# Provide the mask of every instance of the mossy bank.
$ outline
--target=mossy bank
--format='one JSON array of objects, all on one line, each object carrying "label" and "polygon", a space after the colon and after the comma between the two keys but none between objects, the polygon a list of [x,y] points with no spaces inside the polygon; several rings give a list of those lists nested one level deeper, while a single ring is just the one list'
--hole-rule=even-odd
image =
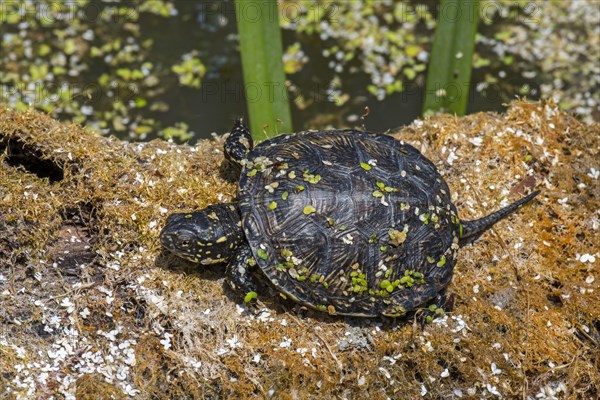
[{"label": "mossy bank", "polygon": [[61,124],[37,112],[19,113],[0,107],[0,386],[3,398],[93,398],[102,392],[102,398],[418,398],[458,398],[535,397],[541,393],[562,398],[596,398],[600,392],[600,286],[600,232],[599,147],[600,126],[582,124],[550,103],[514,102],[505,114],[476,114],[461,119],[444,115],[411,124],[392,133],[415,146],[437,165],[449,185],[462,218],[474,219],[515,199],[534,186],[541,189],[537,204],[502,222],[481,238],[478,245],[461,249],[450,290],[456,296],[454,311],[422,329],[411,319],[344,319],[301,308],[263,284],[258,307],[249,308],[224,283],[223,269],[215,265],[199,269],[162,255],[157,237],[167,215],[233,199],[237,187],[223,161],[221,137],[183,146],[167,142],[129,143],[96,135],[78,126]]}]

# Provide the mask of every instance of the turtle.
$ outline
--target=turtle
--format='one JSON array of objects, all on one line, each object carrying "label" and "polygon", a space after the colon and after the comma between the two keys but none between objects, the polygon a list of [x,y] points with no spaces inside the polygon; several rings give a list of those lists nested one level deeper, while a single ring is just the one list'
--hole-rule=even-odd
[{"label": "turtle", "polygon": [[260,271],[283,297],[312,308],[332,314],[359,317],[401,317],[414,310],[444,304],[446,288],[451,280],[459,248],[474,241],[494,224],[534,198],[540,191],[535,191],[483,218],[467,221],[460,219],[447,184],[433,163],[412,146],[389,135],[351,129],[337,130],[312,130],[275,136],[254,146],[250,130],[238,118],[224,145],[224,156],[239,169],[238,193],[235,202],[210,205],[200,211],[170,214],[160,234],[161,245],[175,255],[200,265],[217,264],[226,265],[226,281],[250,303],[257,295],[254,274]]}]

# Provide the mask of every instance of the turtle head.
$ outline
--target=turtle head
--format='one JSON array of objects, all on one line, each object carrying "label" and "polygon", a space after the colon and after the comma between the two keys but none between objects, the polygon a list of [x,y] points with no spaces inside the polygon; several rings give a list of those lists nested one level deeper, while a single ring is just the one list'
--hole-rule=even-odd
[{"label": "turtle head", "polygon": [[227,262],[234,254],[236,248],[243,240],[240,217],[237,208],[234,204],[216,204],[196,212],[171,214],[168,218],[165,225],[160,234],[161,245],[177,256],[203,265]]}]

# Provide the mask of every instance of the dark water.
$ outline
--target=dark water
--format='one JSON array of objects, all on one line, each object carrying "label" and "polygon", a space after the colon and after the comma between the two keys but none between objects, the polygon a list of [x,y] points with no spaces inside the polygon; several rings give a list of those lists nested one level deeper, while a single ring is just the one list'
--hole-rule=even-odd
[{"label": "dark water", "polygon": [[[140,19],[142,31],[156,32],[154,49],[161,58],[175,58],[189,49],[191,44],[199,50],[201,60],[209,68],[199,90],[172,85],[164,95],[164,100],[171,106],[168,111],[157,116],[165,126],[180,121],[186,122],[199,138],[206,137],[212,132],[222,133],[228,130],[237,115],[247,115],[239,52],[233,36],[236,32],[236,27],[232,2],[223,2],[216,7],[215,2],[175,1],[179,16],[166,19],[151,15],[147,15]],[[405,82],[406,91],[391,95],[380,101],[366,91],[366,87],[370,83],[368,74],[354,73],[342,73],[343,88],[352,98],[340,108],[327,99],[327,86],[334,75],[327,65],[327,61],[320,55],[322,44],[312,38],[300,36],[288,30],[283,30],[284,48],[299,40],[310,61],[299,72],[288,77],[301,90],[304,97],[312,100],[312,105],[302,110],[291,104],[294,130],[322,128],[326,126],[346,127],[360,125],[361,121],[348,121],[347,116],[352,114],[360,116],[368,106],[370,111],[365,123],[367,130],[382,131],[409,123],[420,116],[424,93],[424,75],[411,82]],[[468,113],[483,111],[498,111],[504,109],[503,104],[516,96],[511,90],[521,85],[522,81],[517,80],[507,92],[498,87],[487,90],[486,96],[473,89],[469,93]],[[474,70],[472,81],[479,82],[489,70]],[[431,35],[431,31],[423,30],[423,34]]]},{"label": "dark water", "polygon": [[[56,74],[51,80],[40,78],[46,93],[66,82],[74,87],[97,86],[101,75],[108,75],[110,83],[118,81],[118,68],[137,69],[146,61],[152,64],[152,73],[159,82],[157,86],[145,86],[137,80],[133,86],[126,78],[118,82],[126,87],[118,95],[106,96],[111,86],[102,86],[95,97],[77,93],[71,96],[72,106],[56,103],[44,108],[31,99],[23,98],[22,103],[31,103],[54,116],[92,126],[99,125],[103,132],[132,140],[131,131],[140,126],[148,129],[145,139],[156,138],[160,129],[184,122],[195,135],[190,141],[208,137],[212,132],[223,133],[229,131],[236,116],[245,116],[247,112],[236,31],[234,1],[176,0],[173,4],[178,13],[167,17],[141,11],[138,19],[126,20],[122,17],[107,21],[97,18],[55,19],[51,25],[6,23],[0,25],[0,34],[27,38],[35,53],[37,44],[56,45],[56,32],[67,32],[71,24],[84,25],[78,32],[93,31],[95,38],[86,42],[81,46],[102,46],[115,40],[121,40],[124,47],[131,38],[136,46],[150,38],[154,43],[136,59],[111,64],[106,61],[106,54],[116,58],[123,55],[115,51],[109,51],[101,57],[90,56],[90,51],[83,51],[75,64],[85,65],[77,74]],[[341,107],[329,100],[329,84],[337,76],[328,65],[330,60],[322,55],[322,50],[336,44],[333,39],[321,40],[318,35],[306,35],[283,29],[283,48],[298,42],[308,58],[301,70],[287,77],[303,96],[306,105],[302,108],[291,102],[294,130],[351,127],[364,125],[367,130],[381,131],[407,124],[420,117],[424,94],[425,73],[419,73],[414,81],[404,80],[404,92],[389,95],[381,102],[366,90],[371,80],[359,61],[352,61],[339,76],[342,91],[350,97]],[[473,70],[472,83],[484,82],[486,76],[500,76],[499,83],[483,92],[469,88],[468,112],[498,111],[519,93],[516,89],[526,83],[530,86],[529,98],[536,99],[536,83],[534,79],[525,81],[518,72],[508,70],[501,74],[502,65],[490,66]],[[181,55],[195,51],[207,70],[199,89],[181,86],[170,68],[181,61]],[[22,74],[27,74],[32,58],[19,54],[16,60]],[[479,33],[491,36],[503,27],[497,24],[488,25],[480,24]],[[114,6],[114,2],[91,0],[94,10],[104,10]],[[438,2],[430,0],[414,0],[412,4],[426,4],[433,13]],[[499,58],[479,45],[476,51],[492,60]],[[434,32],[422,25],[415,34],[431,37]],[[140,98],[148,105],[138,107],[130,105]],[[367,107],[370,111],[364,121],[358,119]],[[81,113],[84,106],[92,109],[94,115]],[[137,3],[124,3],[134,11]],[[16,92],[14,81],[7,92]],[[126,25],[135,26],[136,36]],[[106,121],[106,127],[97,123],[98,119]],[[120,102],[124,104],[119,111],[114,107]],[[3,62],[13,63],[9,56]],[[120,118],[120,127],[113,122]],[[165,103],[160,107],[152,107],[161,102]],[[403,29],[398,25],[389,29]],[[349,68],[359,72],[348,73]],[[46,95],[40,102],[52,97]]]}]

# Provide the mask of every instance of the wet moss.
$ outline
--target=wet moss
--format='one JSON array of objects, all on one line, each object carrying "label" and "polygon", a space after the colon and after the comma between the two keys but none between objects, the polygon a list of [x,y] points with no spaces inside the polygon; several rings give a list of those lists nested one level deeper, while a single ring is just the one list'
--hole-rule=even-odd
[{"label": "wet moss", "polygon": [[[189,211],[235,198],[236,185],[226,181],[216,168],[223,160],[221,139],[200,142],[193,147],[158,141],[142,144],[103,138],[77,126],[60,124],[40,113],[0,110],[0,136],[5,140],[18,140],[31,151],[30,165],[40,158],[62,167],[64,178],[54,181],[7,161],[8,154],[0,154],[0,303],[0,387],[6,388],[8,396],[24,395],[31,384],[33,399],[57,392],[68,376],[74,378],[72,393],[87,399],[99,392],[121,398],[127,390],[139,390],[141,398],[265,397],[332,398],[417,398],[424,392],[433,399],[460,392],[466,397],[486,398],[496,391],[506,397],[531,396],[553,389],[558,396],[593,398],[600,392],[595,330],[600,319],[600,277],[598,271],[599,216],[588,210],[600,209],[598,125],[586,125],[558,110],[553,102],[533,103],[513,102],[506,114],[476,114],[461,119],[443,115],[416,122],[393,133],[422,150],[445,173],[462,221],[477,218],[538,185],[543,191],[535,202],[494,227],[475,244],[459,250],[453,281],[447,289],[456,296],[455,308],[422,329],[411,319],[344,319],[327,315],[329,305],[322,301],[323,312],[304,309],[264,285],[257,291],[260,301],[245,305],[243,296],[224,285],[224,268],[190,266],[161,253],[157,235],[169,213]],[[304,283],[323,290],[337,280],[314,276],[293,264],[291,253],[289,267],[303,271]],[[25,372],[38,376],[45,365],[60,366],[45,384],[23,382]],[[339,344],[357,332],[368,338],[369,348],[350,347],[342,351]],[[367,272],[357,269],[350,289],[362,291],[369,280]],[[415,291],[428,279],[405,270],[402,285],[410,283]],[[65,251],[72,251],[71,242],[87,256],[64,263]],[[123,374],[123,380],[106,378],[102,371]],[[388,284],[374,289],[387,292],[392,280],[386,277]],[[73,229],[73,214],[81,217]],[[469,139],[486,136],[482,142]],[[432,259],[433,268],[441,259]]]}]

